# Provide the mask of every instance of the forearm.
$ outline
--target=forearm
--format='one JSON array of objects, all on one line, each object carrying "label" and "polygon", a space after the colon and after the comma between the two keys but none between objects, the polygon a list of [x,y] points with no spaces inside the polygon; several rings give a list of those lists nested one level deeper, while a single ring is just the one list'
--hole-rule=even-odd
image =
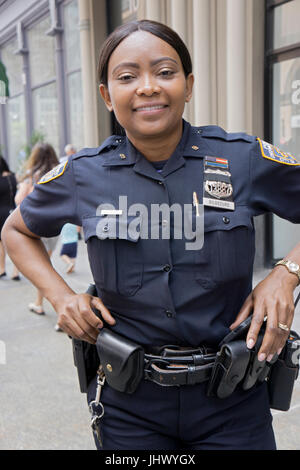
[{"label": "forearm", "polygon": [[75,294],[72,290],[55,270],[52,265],[47,252],[41,240],[37,238],[33,238],[28,235],[21,232],[8,220],[2,232],[2,239],[9,255],[13,262],[17,267],[42,293],[44,297],[48,299],[55,309],[57,310],[61,299],[70,294]]}]

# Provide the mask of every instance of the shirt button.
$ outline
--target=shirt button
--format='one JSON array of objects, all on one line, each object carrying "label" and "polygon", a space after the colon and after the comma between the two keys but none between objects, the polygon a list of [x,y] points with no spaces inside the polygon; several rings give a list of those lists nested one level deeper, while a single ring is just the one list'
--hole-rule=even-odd
[{"label": "shirt button", "polygon": [[229,224],[230,223],[230,219],[229,218],[224,216],[223,219],[224,224]]},{"label": "shirt button", "polygon": [[162,226],[166,227],[168,225],[168,221],[167,220],[163,220],[162,222]]},{"label": "shirt button", "polygon": [[172,311],[168,310],[165,311],[167,317],[170,318],[174,317],[173,316],[173,315]]},{"label": "shirt button", "polygon": [[163,269],[165,272],[169,272],[171,270],[171,266],[169,265],[165,265],[163,268]]},{"label": "shirt button", "polygon": [[158,181],[158,184],[163,185],[164,185],[164,182],[162,181]]}]

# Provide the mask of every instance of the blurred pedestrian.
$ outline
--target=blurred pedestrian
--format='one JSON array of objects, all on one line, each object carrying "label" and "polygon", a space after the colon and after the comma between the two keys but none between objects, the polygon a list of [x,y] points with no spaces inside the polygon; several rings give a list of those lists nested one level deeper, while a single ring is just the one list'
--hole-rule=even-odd
[{"label": "blurred pedestrian", "polygon": [[66,273],[69,274],[74,271],[77,254],[78,234],[77,230],[77,226],[73,224],[68,223],[63,226],[61,233],[62,245],[60,255],[62,259],[67,265]]},{"label": "blurred pedestrian", "polygon": [[[4,158],[0,154],[0,278],[6,277],[5,264],[5,260],[6,254],[3,245],[1,241],[1,231],[6,219],[11,212],[15,209],[15,203],[14,199],[16,191],[16,186],[17,184],[15,175],[10,170]],[[19,273],[15,265],[13,268],[12,279],[18,281],[16,280],[20,280]]]},{"label": "blurred pedestrian", "polygon": [[[42,176],[50,171],[60,163],[54,149],[50,144],[44,143],[37,143],[34,147],[25,166],[25,175],[21,180],[15,199],[16,206],[18,205],[24,200],[26,196],[32,192],[34,188],[34,184],[38,182]],[[30,311],[39,315],[44,315],[43,301],[44,297],[39,289],[37,289],[37,294],[35,302],[28,305]],[[41,238],[41,239],[50,258],[57,243],[59,236],[51,238]]]},{"label": "blurred pedestrian", "polygon": [[67,144],[64,149],[65,155],[58,160],[60,161],[58,162],[63,163],[69,159],[69,157],[76,153],[76,151],[75,147],[71,144]]}]

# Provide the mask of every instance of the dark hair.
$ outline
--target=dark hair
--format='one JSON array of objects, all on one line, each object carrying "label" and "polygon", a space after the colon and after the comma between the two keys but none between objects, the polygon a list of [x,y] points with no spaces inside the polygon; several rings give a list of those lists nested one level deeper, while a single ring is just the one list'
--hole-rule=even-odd
[{"label": "dark hair", "polygon": [[8,165],[4,158],[0,155],[0,177],[3,172],[10,172]]},{"label": "dark hair", "polygon": [[186,77],[192,72],[192,62],[190,54],[185,44],[176,32],[164,24],[158,22],[147,20],[142,20],[138,21],[133,21],[122,25],[115,29],[108,37],[103,44],[100,53],[98,68],[98,78],[99,82],[107,86],[108,82],[108,65],[110,57],[118,45],[126,38],[136,31],[146,31],[158,37],[168,43],[178,54],[181,60],[184,72]]},{"label": "dark hair", "polygon": [[60,164],[54,149],[50,144],[44,143],[37,143],[33,148],[25,167],[26,171],[25,178],[29,176],[36,180],[37,180],[57,165]]}]

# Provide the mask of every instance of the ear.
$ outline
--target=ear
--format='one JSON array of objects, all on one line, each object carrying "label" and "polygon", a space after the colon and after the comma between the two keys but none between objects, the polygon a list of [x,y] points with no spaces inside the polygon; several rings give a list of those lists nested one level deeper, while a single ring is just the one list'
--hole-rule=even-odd
[{"label": "ear", "polygon": [[105,104],[107,108],[110,112],[113,111],[113,107],[111,101],[109,92],[107,86],[103,85],[105,84],[100,84],[99,89],[100,94],[105,103]]},{"label": "ear", "polygon": [[194,75],[191,73],[187,76],[186,81],[186,100],[184,100],[188,103],[191,100],[192,96],[193,87],[194,83]]}]

